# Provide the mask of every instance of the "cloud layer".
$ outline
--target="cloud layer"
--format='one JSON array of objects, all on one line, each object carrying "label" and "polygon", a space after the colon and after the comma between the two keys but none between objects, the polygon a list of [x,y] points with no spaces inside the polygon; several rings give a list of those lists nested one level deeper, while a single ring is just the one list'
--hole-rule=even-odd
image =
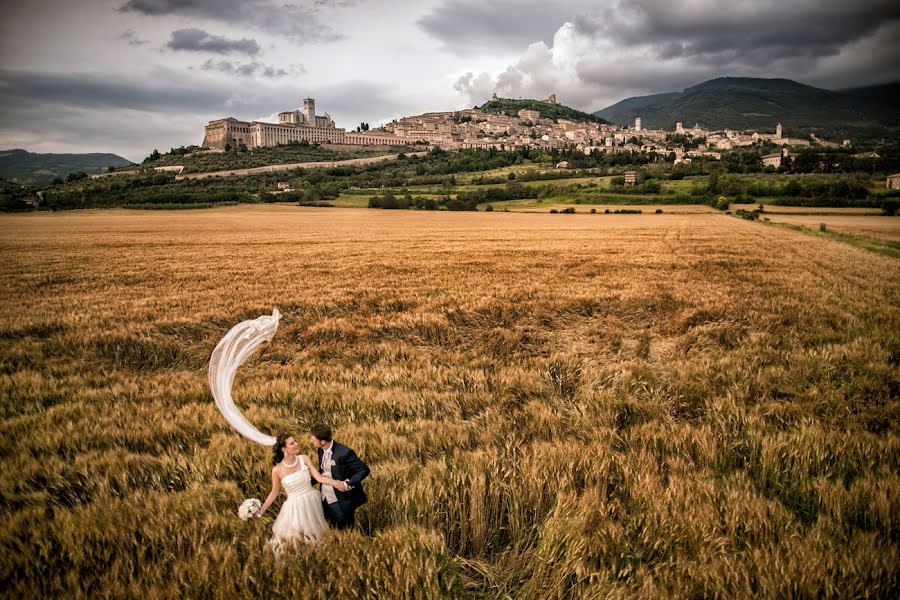
[{"label": "cloud layer", "polygon": [[0,24],[0,47],[6,57],[0,72],[0,147],[20,146],[39,151],[115,151],[139,160],[152,149],[199,142],[205,122],[225,115],[250,120],[295,107],[310,94],[341,126],[352,127],[360,121],[378,124],[402,115],[457,109],[483,102],[495,91],[502,96],[544,98],[554,92],[562,103],[592,111],[631,96],[679,89],[719,76],[784,77],[832,89],[900,80],[900,5],[894,0],[735,0],[724,4],[717,0],[435,0],[91,0],[32,0],[26,3],[7,3]]},{"label": "cloud layer", "polygon": [[216,60],[210,59],[199,68],[202,70],[216,72],[243,77],[251,78],[257,75],[271,79],[275,79],[292,76],[295,77],[307,73],[302,64],[293,64],[286,68],[275,67],[256,61],[245,63],[234,62],[227,60]]},{"label": "cloud layer", "polygon": [[254,56],[260,53],[260,47],[256,40],[248,38],[237,40],[231,40],[221,36],[213,35],[201,29],[195,28],[184,28],[172,32],[170,41],[166,44],[167,48],[174,51],[206,52],[220,54],[227,54],[234,53]]},{"label": "cloud layer", "polygon": [[[814,84],[839,87],[900,79],[900,4],[881,0],[859,0],[851,2],[797,0],[788,4],[766,0],[731,2],[726,10],[717,10],[718,3],[700,0],[675,0],[665,3],[636,0],[619,2],[610,8],[583,10],[557,29],[550,45],[541,41],[529,45],[516,61],[500,72],[467,72],[456,79],[455,88],[477,104],[496,92],[503,97],[545,97],[554,91],[567,104],[595,110],[629,95],[678,90],[714,77],[728,75],[791,78]],[[494,6],[451,0],[442,5],[457,10],[456,20],[461,23],[495,10]],[[439,34],[443,45],[465,44],[470,33],[445,27]]]},{"label": "cloud layer", "polygon": [[119,8],[120,12],[159,17],[170,16],[210,20],[255,29],[269,34],[286,36],[296,43],[311,43],[336,41],[343,37],[321,18],[321,9],[334,3],[316,3],[308,7],[298,5],[260,0],[128,0]]}]

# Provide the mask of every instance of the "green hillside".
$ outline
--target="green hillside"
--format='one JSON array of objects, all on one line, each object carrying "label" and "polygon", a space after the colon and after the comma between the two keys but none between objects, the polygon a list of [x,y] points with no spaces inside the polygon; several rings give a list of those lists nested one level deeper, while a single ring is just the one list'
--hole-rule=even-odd
[{"label": "green hillside", "polygon": [[526,109],[539,111],[541,118],[557,120],[558,119],[565,119],[578,122],[585,122],[608,123],[604,118],[559,104],[553,104],[541,101],[528,99],[506,99],[502,98],[488,101],[478,108],[483,111],[498,114],[505,114],[509,116],[516,116],[520,110]]},{"label": "green hillside", "polygon": [[772,130],[779,121],[790,135],[816,134],[831,139],[871,140],[885,137],[900,138],[900,112],[891,101],[897,86],[879,86],[839,92],[821,89],[784,79],[765,79],[725,77],[708,81],[678,92],[630,98],[593,113],[618,125],[631,125],[636,117],[641,117],[643,127],[673,129],[679,120],[688,128],[697,123],[707,129],[737,129]]},{"label": "green hillside", "polygon": [[90,175],[104,171],[109,167],[120,167],[132,164],[131,162],[117,155],[109,153],[64,154],[45,154],[33,153],[20,149],[0,151],[0,178],[15,182],[43,185],[52,182],[56,177],[65,178],[68,174],[81,171]]}]

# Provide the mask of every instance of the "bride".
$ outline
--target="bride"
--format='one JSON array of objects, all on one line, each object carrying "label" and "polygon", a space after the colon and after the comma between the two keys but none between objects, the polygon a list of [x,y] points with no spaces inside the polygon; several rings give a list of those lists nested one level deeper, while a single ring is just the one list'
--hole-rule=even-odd
[{"label": "bride", "polygon": [[299,447],[291,434],[283,433],[277,436],[273,451],[272,489],[262,506],[254,515],[259,519],[278,496],[281,488],[285,488],[287,497],[273,525],[273,538],[268,542],[277,555],[281,545],[298,541],[313,543],[319,540],[327,526],[324,516],[321,498],[317,490],[312,487],[310,476],[318,482],[341,488],[344,483],[321,475],[306,456],[300,454]]}]

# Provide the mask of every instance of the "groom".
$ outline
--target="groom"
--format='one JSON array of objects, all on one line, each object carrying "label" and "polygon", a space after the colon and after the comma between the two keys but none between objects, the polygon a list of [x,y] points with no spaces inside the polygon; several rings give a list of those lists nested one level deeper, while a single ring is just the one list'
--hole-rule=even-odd
[{"label": "groom", "polygon": [[356,454],[353,450],[334,441],[332,430],[327,424],[320,422],[312,426],[310,432],[310,442],[317,450],[321,474],[343,482],[342,486],[321,485],[321,494],[325,519],[337,529],[352,529],[355,524],[354,518],[356,509],[367,501],[361,482],[369,475],[370,469]]}]

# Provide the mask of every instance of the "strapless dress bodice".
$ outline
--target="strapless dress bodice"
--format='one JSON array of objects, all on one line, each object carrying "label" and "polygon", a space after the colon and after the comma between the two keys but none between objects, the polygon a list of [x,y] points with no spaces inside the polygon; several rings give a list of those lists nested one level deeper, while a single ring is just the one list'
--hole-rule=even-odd
[{"label": "strapless dress bodice", "polygon": [[300,495],[316,491],[311,485],[309,468],[304,465],[300,470],[287,475],[282,478],[281,482],[288,496],[288,497]]}]

